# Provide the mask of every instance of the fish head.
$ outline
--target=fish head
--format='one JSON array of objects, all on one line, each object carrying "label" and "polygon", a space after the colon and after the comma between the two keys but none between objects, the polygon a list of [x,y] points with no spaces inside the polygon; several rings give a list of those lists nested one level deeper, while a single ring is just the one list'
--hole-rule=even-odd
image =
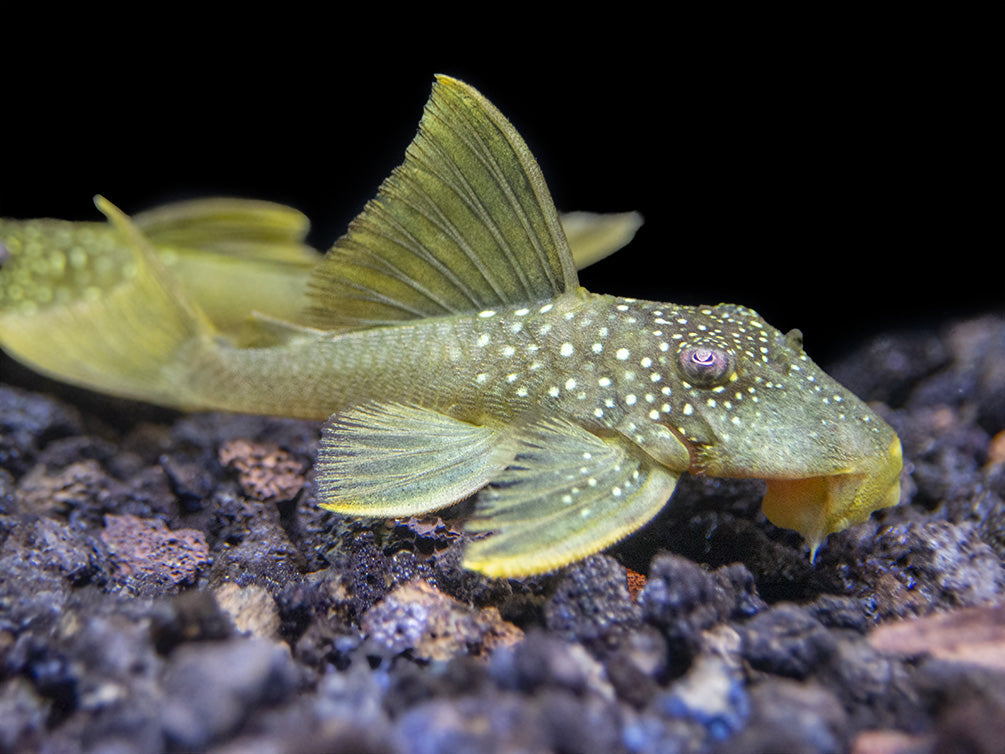
[{"label": "fish head", "polygon": [[677,342],[676,356],[667,366],[674,369],[685,405],[674,416],[691,452],[691,474],[765,479],[768,487],[761,506],[772,523],[801,532],[814,553],[827,535],[866,520],[873,511],[899,503],[902,448],[895,431],[861,400],[828,375],[806,355],[798,329],[784,333],[767,324],[755,311],[739,305],[692,308],[681,319],[687,321]]}]

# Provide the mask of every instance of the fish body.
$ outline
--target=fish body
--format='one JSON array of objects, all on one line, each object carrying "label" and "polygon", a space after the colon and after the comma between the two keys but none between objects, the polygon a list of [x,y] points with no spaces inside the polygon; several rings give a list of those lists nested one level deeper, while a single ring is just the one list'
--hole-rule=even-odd
[{"label": "fish body", "polygon": [[[237,253],[242,262],[263,264],[266,284],[248,287],[253,299],[229,308],[200,300],[163,247],[168,239],[201,247],[233,232],[192,233],[207,223],[187,212],[129,219],[102,200],[108,229],[87,228],[87,244],[70,227],[6,223],[0,230],[10,260],[0,272],[0,341],[12,354],[52,374],[98,389],[169,405],[326,419],[316,466],[320,505],[342,513],[379,518],[422,514],[479,493],[470,531],[491,533],[467,546],[465,565],[499,577],[547,571],[602,549],[642,526],[664,506],[682,473],[767,479],[764,509],[773,522],[801,531],[814,550],[824,538],[899,500],[900,444],[892,428],[808,359],[799,332],[781,333],[744,306],[689,307],[589,293],[577,284],[577,262],[535,161],[508,121],[476,91],[456,80],[439,77],[407,157],[321,263],[309,264],[298,248],[304,228],[282,211],[256,225],[257,254]],[[290,291],[301,291],[309,304],[302,313],[289,313]],[[274,296],[267,283],[270,266],[287,282]]]}]

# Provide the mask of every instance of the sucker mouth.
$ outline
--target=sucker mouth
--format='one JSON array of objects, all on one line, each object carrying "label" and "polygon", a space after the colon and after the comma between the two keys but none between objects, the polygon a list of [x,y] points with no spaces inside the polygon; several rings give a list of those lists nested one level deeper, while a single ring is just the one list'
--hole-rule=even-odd
[{"label": "sucker mouth", "polygon": [[776,525],[798,531],[807,541],[813,553],[828,535],[867,520],[873,511],[898,504],[900,497],[900,474],[903,465],[900,441],[895,437],[888,447],[886,454],[868,459],[859,467],[846,472],[789,479],[766,479],[767,491],[762,501],[762,509],[770,521]]}]

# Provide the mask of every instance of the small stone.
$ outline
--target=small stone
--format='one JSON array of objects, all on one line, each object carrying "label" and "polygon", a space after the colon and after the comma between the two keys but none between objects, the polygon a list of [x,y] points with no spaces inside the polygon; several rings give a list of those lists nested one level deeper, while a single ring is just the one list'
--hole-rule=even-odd
[{"label": "small stone", "polygon": [[219,450],[219,462],[225,467],[237,470],[242,490],[247,497],[264,502],[275,503],[290,501],[300,492],[305,482],[305,466],[291,454],[270,443],[257,443],[242,439],[225,442]]},{"label": "small stone", "polygon": [[555,592],[544,606],[545,623],[549,629],[588,644],[598,642],[615,643],[618,636],[638,625],[641,619],[641,610],[631,597],[625,568],[609,556],[598,555],[576,563],[567,568]]},{"label": "small stone", "polygon": [[65,515],[74,508],[83,507],[97,499],[111,482],[95,460],[85,460],[73,463],[53,475],[42,465],[36,466],[22,479],[19,490],[19,496],[24,510],[42,515]]},{"label": "small stone", "polygon": [[517,627],[502,620],[495,608],[473,609],[444,594],[424,581],[418,581],[400,586],[367,611],[361,622],[364,630],[373,640],[394,652],[412,651],[416,656],[432,660],[445,660],[459,654],[486,655],[501,646],[512,645],[521,639],[523,634]]},{"label": "small stone", "polygon": [[961,609],[946,613],[887,623],[876,628],[869,636],[869,643],[875,648],[886,653],[906,657],[926,655],[950,662],[974,665],[1005,672],[1005,606],[997,605]]},{"label": "small stone", "polygon": [[172,655],[163,679],[165,699],[162,718],[165,736],[180,750],[201,750],[214,741],[237,730],[244,721],[260,713],[263,709],[290,699],[300,685],[300,675],[285,646],[262,640],[241,638],[219,643],[179,646]]},{"label": "small stone", "polygon": [[45,396],[2,385],[0,389],[0,467],[8,470],[16,477],[26,472],[37,456],[43,444],[55,438],[80,432],[83,423],[77,410]]},{"label": "small stone", "polygon": [[221,585],[215,592],[216,600],[222,610],[230,615],[237,630],[263,639],[278,640],[281,624],[278,608],[275,601],[264,587],[254,584],[243,587],[231,582]]},{"label": "small stone", "polygon": [[722,750],[734,754],[760,754],[782,752],[789,754],[842,754],[848,750],[849,734],[846,715],[840,701],[827,689],[817,684],[777,678],[771,678],[750,688],[750,714],[748,724],[734,736],[725,742]]},{"label": "small stone", "polygon": [[203,532],[191,529],[168,530],[164,522],[157,519],[143,519],[130,515],[117,515],[107,514],[101,539],[108,549],[109,574],[114,581],[142,589],[151,587],[155,589],[192,583],[201,569],[209,564],[209,550]]},{"label": "small stone", "polygon": [[723,619],[732,608],[732,604],[727,605],[715,578],[693,561],[677,555],[660,555],[652,562],[648,581],[637,599],[644,617],[663,631],[672,653],[676,657],[675,664],[685,665],[688,657],[695,653],[701,642],[701,633]]},{"label": "small stone", "polygon": [[793,678],[804,678],[827,661],[836,650],[835,638],[803,608],[792,604],[782,603],[757,615],[739,630],[743,639],[741,651],[744,657],[754,667],[765,672]]},{"label": "small stone", "polygon": [[588,692],[606,699],[615,699],[614,690],[606,677],[604,667],[585,650],[581,644],[565,642],[540,631],[535,631],[528,634],[522,642],[497,652],[490,660],[491,674],[503,688],[532,692],[546,688],[558,688],[580,695]]},{"label": "small stone", "polygon": [[668,716],[692,720],[705,728],[711,740],[722,741],[728,738],[742,727],[749,713],[749,700],[743,685],[743,678],[740,669],[718,657],[704,656],[697,659],[684,677],[673,684],[670,689],[659,697],[656,702],[659,709]]},{"label": "small stone", "polygon": [[881,730],[865,730],[858,734],[852,742],[851,754],[930,754],[935,751],[933,737],[929,735],[908,734],[897,730],[883,729]]}]

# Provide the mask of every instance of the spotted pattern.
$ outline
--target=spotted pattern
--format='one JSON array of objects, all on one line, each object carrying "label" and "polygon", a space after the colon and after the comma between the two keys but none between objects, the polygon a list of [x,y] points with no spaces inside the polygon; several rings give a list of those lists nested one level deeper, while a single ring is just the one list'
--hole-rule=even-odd
[{"label": "spotted pattern", "polygon": [[137,269],[131,250],[123,245],[114,230],[102,224],[50,220],[42,221],[20,221],[0,219],[0,248],[4,249],[4,273],[0,278],[0,311],[9,310],[25,315],[47,307],[65,306],[76,300],[95,301],[105,296],[121,282],[135,276]]},{"label": "spotted pattern", "polygon": [[[672,470],[713,475],[769,478],[843,473],[850,459],[886,455],[890,431],[861,401],[820,370],[804,352],[799,333],[782,334],[749,309],[732,305],[690,307],[577,292],[543,304],[485,310],[472,317],[428,319],[409,325],[342,336],[337,360],[317,372],[344,375],[337,387],[346,401],[364,400],[377,393],[389,400],[425,406],[475,424],[560,416],[596,434],[617,433],[656,459],[674,459]],[[680,354],[697,348],[700,360],[708,360],[705,351],[728,354],[729,369],[701,386],[688,380],[680,366]],[[680,461],[680,445],[686,446],[690,460]],[[317,390],[331,390],[329,383],[319,383]]]},{"label": "spotted pattern", "polygon": [[[730,455],[734,469],[759,464],[765,442],[780,446],[772,463],[780,468],[830,443],[832,434],[867,429],[873,414],[816,366],[803,351],[799,333],[783,334],[763,321],[754,311],[740,306],[690,307],[579,293],[541,305],[487,310],[435,338],[452,368],[440,388],[454,406],[470,406],[469,419],[488,414],[504,418],[535,411],[568,417],[587,429],[619,432],[643,447],[652,440],[650,427],[658,425],[695,450],[692,471],[704,472],[711,463],[718,473],[729,473],[722,459]],[[729,369],[711,383],[695,384],[682,371],[678,356],[688,349],[698,349],[699,358],[710,359],[709,353],[728,356]],[[789,427],[787,438],[776,432],[779,426]],[[704,455],[716,448],[714,462]]]}]

